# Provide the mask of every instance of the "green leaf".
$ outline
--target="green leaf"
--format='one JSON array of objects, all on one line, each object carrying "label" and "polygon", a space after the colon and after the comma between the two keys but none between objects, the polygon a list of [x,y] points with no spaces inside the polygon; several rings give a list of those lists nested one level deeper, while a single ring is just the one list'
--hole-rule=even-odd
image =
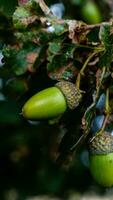
[{"label": "green leaf", "polygon": [[101,41],[104,45],[106,47],[108,47],[111,43],[110,39],[109,41],[110,37],[110,25],[105,23],[106,24],[103,23],[100,28],[99,35],[99,37]]},{"label": "green leaf", "polygon": [[32,69],[33,67],[39,52],[39,48],[34,47],[30,48],[32,47],[19,49],[16,49],[16,47],[14,48],[9,47],[5,49],[4,50],[4,54],[7,59],[7,62],[9,62],[11,69],[16,75],[21,75],[25,73],[26,73],[27,69],[28,71],[32,71],[31,67]]},{"label": "green leaf", "polygon": [[58,52],[61,48],[61,43],[53,42],[54,43],[50,42],[49,45],[49,49],[48,47],[49,52],[53,54],[57,54]]},{"label": "green leaf", "polygon": [[66,58],[71,59],[73,59],[74,55],[74,52],[77,47],[75,44],[64,44],[63,51],[64,55],[65,53]]},{"label": "green leaf", "polygon": [[34,22],[38,21],[39,18],[38,17],[37,12],[39,15],[38,10],[39,12],[39,6],[35,1],[29,0],[27,3],[23,4],[22,4],[16,8],[15,12],[13,14],[13,24],[15,28],[21,30],[25,30],[28,26],[29,25],[33,24]]},{"label": "green leaf", "polygon": [[59,80],[60,79],[71,80],[73,77],[76,70],[73,63],[74,62],[73,59],[74,52],[76,48],[76,45],[74,44],[61,44],[62,41],[59,40],[59,42],[55,41],[55,42],[49,44],[48,52],[48,56],[47,58],[49,62],[47,66],[48,72],[49,72],[49,76],[53,79]]},{"label": "green leaf", "polygon": [[95,112],[95,102],[93,102],[86,110],[82,119],[82,128],[85,134],[87,135],[89,133],[91,126],[92,120],[94,116]]},{"label": "green leaf", "polygon": [[27,52],[24,50],[22,50],[18,52],[15,56],[15,59],[13,56],[14,61],[13,59],[14,62],[12,67],[14,72],[17,74],[15,75],[20,75],[24,74],[27,70],[27,66],[26,55]]},{"label": "green leaf", "polygon": [[65,55],[60,55],[53,57],[52,62],[47,65],[48,72],[49,71],[51,71],[57,68],[59,68],[66,65],[66,63],[67,59],[66,59]]},{"label": "green leaf", "polygon": [[111,32],[111,26],[109,24],[105,23],[103,23],[100,29],[99,36],[103,46],[104,46],[105,49],[103,53],[101,53],[100,62],[100,66],[103,67],[110,67],[111,65],[111,64],[113,57],[113,34]]},{"label": "green leaf", "polygon": [[14,13],[13,16],[13,24],[16,29],[25,29],[26,28],[28,24],[25,23],[25,18],[27,22],[27,18],[30,17],[31,17],[31,15],[30,11],[23,6],[24,7],[20,6],[18,7],[17,8]]},{"label": "green leaf", "polygon": [[67,32],[67,25],[65,24],[54,24],[53,23],[54,33],[59,36],[66,32]]}]

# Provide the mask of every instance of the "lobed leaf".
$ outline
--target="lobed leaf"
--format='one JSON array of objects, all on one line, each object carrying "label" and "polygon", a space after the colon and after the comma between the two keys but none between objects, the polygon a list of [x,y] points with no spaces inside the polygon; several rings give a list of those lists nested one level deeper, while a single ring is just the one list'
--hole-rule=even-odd
[{"label": "lobed leaf", "polygon": [[99,37],[101,41],[103,46],[104,46],[104,52],[101,53],[100,60],[100,66],[103,67],[110,67],[111,65],[111,63],[113,59],[113,33],[111,31],[112,26],[110,24],[104,23],[103,23],[100,28]]}]

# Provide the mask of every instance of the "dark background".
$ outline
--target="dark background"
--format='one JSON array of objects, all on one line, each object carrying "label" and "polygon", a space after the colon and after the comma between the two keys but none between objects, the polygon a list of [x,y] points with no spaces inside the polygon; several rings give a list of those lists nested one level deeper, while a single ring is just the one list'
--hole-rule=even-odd
[{"label": "dark background", "polygon": [[[40,90],[49,86],[52,86],[55,82],[48,77],[45,70],[40,69],[30,80],[29,85],[29,90],[19,82],[11,82],[12,75],[10,74],[5,69],[0,72],[0,96],[0,160],[0,199],[4,199],[5,192],[15,188],[19,194],[19,200],[24,199],[28,196],[46,194],[60,196],[64,198],[72,191],[75,191],[83,193],[94,188],[95,191],[100,194],[104,194],[106,190],[95,184],[90,174],[88,166],[88,156],[85,144],[77,151],[73,158],[72,164],[68,170],[61,169],[54,161],[55,153],[58,147],[57,145],[58,135],[60,138],[62,134],[66,133],[66,137],[67,139],[69,134],[70,141],[69,141],[64,138],[65,143],[65,147],[60,147],[62,151],[74,140],[70,136],[76,130],[78,136],[79,128],[76,121],[80,119],[81,115],[76,117],[75,112],[69,113],[64,115],[63,120],[67,125],[66,128],[58,124],[49,125],[48,121],[40,121],[33,123],[24,119],[21,114],[21,110],[24,103],[31,95]],[[67,0],[63,1],[65,8],[64,18],[82,20],[88,23],[87,19],[83,16],[81,10],[85,2],[81,0]],[[10,18],[12,15],[18,2],[14,0],[0,0],[0,11]],[[111,16],[110,1],[100,0],[102,1],[93,1],[99,7],[102,21],[107,21]],[[56,3],[56,1],[49,0],[45,2],[49,5]],[[4,18],[0,18],[1,24],[7,25]],[[11,83],[9,87],[5,87],[6,79]],[[1,49],[4,44],[1,38]],[[6,42],[8,39],[8,32],[6,35]]]}]

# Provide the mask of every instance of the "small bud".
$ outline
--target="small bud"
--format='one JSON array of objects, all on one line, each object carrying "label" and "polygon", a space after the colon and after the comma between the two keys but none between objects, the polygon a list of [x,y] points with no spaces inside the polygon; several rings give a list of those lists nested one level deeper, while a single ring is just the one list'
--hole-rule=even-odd
[{"label": "small bud", "polygon": [[100,111],[104,110],[106,98],[106,95],[103,93],[102,93],[99,98],[96,105],[96,109],[100,110]]},{"label": "small bud", "polygon": [[96,116],[93,120],[91,126],[91,132],[94,133],[98,132],[101,128],[104,121],[105,116],[103,115],[98,115],[100,116]]}]

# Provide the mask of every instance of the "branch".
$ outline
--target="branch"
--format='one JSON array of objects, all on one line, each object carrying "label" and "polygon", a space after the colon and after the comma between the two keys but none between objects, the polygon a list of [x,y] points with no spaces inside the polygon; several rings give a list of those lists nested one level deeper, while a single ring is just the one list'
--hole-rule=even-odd
[{"label": "branch", "polygon": [[34,0],[35,2],[39,4],[40,7],[45,14],[46,15],[51,16],[49,17],[53,17],[53,15],[51,11],[48,6],[47,6],[43,0]]},{"label": "branch", "polygon": [[[76,20],[69,20],[59,19],[55,17],[50,9],[46,4],[44,1],[45,0],[33,0],[37,3],[38,3],[41,9],[45,14],[46,15],[54,19],[54,22],[60,24],[66,23],[69,24],[74,23],[72,24],[77,24],[78,21]],[[106,24],[112,25],[112,21],[108,22],[104,22],[97,24],[88,25],[84,23],[85,24],[81,26],[83,27],[80,27],[80,31],[84,31],[91,30],[96,28],[100,28],[103,23]],[[109,0],[109,4],[111,5],[111,3],[113,8],[113,4],[112,0]],[[47,20],[46,18],[45,22]]]}]

